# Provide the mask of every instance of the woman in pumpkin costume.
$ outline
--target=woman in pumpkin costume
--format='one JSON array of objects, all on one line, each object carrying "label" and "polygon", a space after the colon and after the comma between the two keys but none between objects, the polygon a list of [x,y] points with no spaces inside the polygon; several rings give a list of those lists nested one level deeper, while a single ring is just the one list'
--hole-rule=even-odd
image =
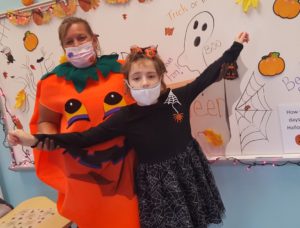
[{"label": "woman in pumpkin costume", "polygon": [[[31,133],[62,133],[86,130],[97,125],[122,107],[134,101],[125,95],[123,76],[120,72],[120,65],[117,54],[97,57],[98,41],[89,24],[83,19],[75,17],[69,17],[62,22],[59,28],[59,39],[69,61],[59,65],[52,71],[43,76],[38,84],[34,112],[30,124]],[[36,172],[41,180],[58,191],[58,197],[57,204],[59,212],[64,216],[75,222],[80,228],[103,227],[115,228],[126,227],[134,228],[139,227],[138,208],[136,196],[133,189],[133,178],[134,155],[124,142],[124,137],[119,137],[102,144],[90,147],[83,153],[79,154],[67,152],[61,149],[54,149],[50,141],[34,149]]]},{"label": "woman in pumpkin costume", "polygon": [[85,151],[84,148],[120,135],[125,135],[129,143],[135,148],[139,163],[136,170],[136,186],[139,202],[141,226],[145,228],[205,228],[212,223],[221,223],[225,209],[207,161],[198,144],[192,137],[189,118],[190,106],[196,96],[213,83],[223,78],[220,72],[224,63],[235,62],[243,48],[243,43],[250,41],[248,33],[244,32],[239,34],[230,48],[217,60],[210,65],[192,82],[184,86],[174,89],[167,89],[163,81],[163,77],[166,71],[165,65],[158,55],[155,47],[133,47],[124,64],[123,71],[126,76],[126,82],[131,94],[138,103],[124,107],[106,121],[86,131],[61,134],[38,134],[33,136],[21,130],[17,130],[8,134],[8,142],[12,145],[20,144],[34,147],[38,143],[50,139],[68,151]]}]

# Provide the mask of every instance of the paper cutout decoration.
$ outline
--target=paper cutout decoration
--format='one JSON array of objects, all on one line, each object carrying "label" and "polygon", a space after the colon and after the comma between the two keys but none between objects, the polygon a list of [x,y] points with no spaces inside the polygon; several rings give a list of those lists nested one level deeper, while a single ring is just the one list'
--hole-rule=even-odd
[{"label": "paper cutout decoration", "polygon": [[237,63],[235,62],[231,63],[226,63],[222,65],[221,73],[221,77],[228,80],[233,80],[239,77],[237,69],[238,69]]},{"label": "paper cutout decoration", "polygon": [[55,4],[52,5],[52,10],[53,15],[58,17],[60,18],[64,18],[64,17],[73,15],[76,12],[77,8],[76,0],[67,0],[65,4],[65,1],[60,1]]},{"label": "paper cutout decoration", "polygon": [[13,63],[15,61],[14,57],[11,52],[11,50],[8,46],[4,46],[0,51],[2,53],[6,56],[7,60],[7,64]]},{"label": "paper cutout decoration", "polygon": [[26,31],[24,35],[23,42],[24,46],[27,51],[32,52],[37,47],[38,43],[39,43],[38,38],[35,34],[29,31]]},{"label": "paper cutout decoration", "polygon": [[67,56],[64,54],[60,56],[59,62],[60,64],[64,63],[68,61]]},{"label": "paper cutout decoration", "polygon": [[17,129],[23,129],[23,126],[21,122],[17,116],[13,115],[11,118]]},{"label": "paper cutout decoration", "polygon": [[174,27],[166,27],[165,30],[165,35],[168,36],[172,36],[173,35]]},{"label": "paper cutout decoration", "polygon": [[8,12],[7,14],[7,18],[9,21],[11,23],[15,25],[26,25],[30,22],[31,18],[31,13],[29,12]]},{"label": "paper cutout decoration", "polygon": [[28,6],[33,4],[34,2],[34,0],[23,0],[21,1],[24,6]]},{"label": "paper cutout decoration", "polygon": [[273,6],[273,10],[276,15],[282,18],[287,19],[292,19],[299,15],[300,9],[300,4],[298,0],[275,0]]},{"label": "paper cutout decoration", "polygon": [[99,6],[100,2],[100,0],[78,0],[79,5],[83,11],[87,12],[91,9],[95,9]]},{"label": "paper cutout decoration", "polygon": [[106,3],[111,4],[123,4],[128,3],[129,0],[106,0]]},{"label": "paper cutout decoration", "polygon": [[51,13],[51,11],[49,9],[45,11],[41,11],[41,10],[37,8],[38,9],[33,9],[32,12],[32,18],[36,25],[40,25],[48,23],[51,19],[52,18]]},{"label": "paper cutout decoration", "polygon": [[204,135],[207,142],[211,144],[216,147],[219,147],[223,145],[224,143],[221,135],[219,134],[218,134],[211,129],[205,129],[203,132]]},{"label": "paper cutout decoration", "polygon": [[248,12],[249,8],[254,7],[252,8],[257,8],[258,4],[259,4],[259,0],[236,0],[237,5],[238,4],[242,4],[243,11],[246,13]]},{"label": "paper cutout decoration", "polygon": [[17,93],[15,106],[14,107],[18,109],[22,108],[26,100],[26,93],[24,89],[21,90]]},{"label": "paper cutout decoration", "polygon": [[263,56],[258,65],[258,69],[261,75],[262,74],[264,76],[273,76],[281,74],[284,71],[285,67],[285,63],[284,59],[280,57],[280,53],[278,52],[270,52],[268,55],[264,56]]},{"label": "paper cutout decoration", "polygon": [[300,145],[300,135],[299,134],[295,136],[295,141],[297,145]]}]

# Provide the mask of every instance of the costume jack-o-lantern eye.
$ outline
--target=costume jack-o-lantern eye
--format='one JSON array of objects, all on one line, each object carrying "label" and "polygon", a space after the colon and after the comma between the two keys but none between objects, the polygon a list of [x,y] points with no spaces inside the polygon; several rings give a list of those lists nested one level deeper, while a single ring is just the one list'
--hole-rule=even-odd
[{"label": "costume jack-o-lantern eye", "polygon": [[86,108],[84,106],[79,100],[75,99],[69,99],[65,104],[65,109],[67,121],[68,124],[67,127],[68,128],[73,124],[78,121],[82,120],[86,121],[90,121]]},{"label": "costume jack-o-lantern eye", "polygon": [[104,101],[104,111],[105,111],[103,119],[107,118],[109,116],[119,110],[121,107],[126,106],[126,102],[123,96],[117,92],[113,91],[112,91],[105,96]]},{"label": "costume jack-o-lantern eye", "polygon": [[69,99],[65,105],[65,110],[66,112],[71,114],[76,112],[76,111],[80,109],[81,105],[81,102],[78,100],[74,99],[70,99],[70,101]]},{"label": "costume jack-o-lantern eye", "polygon": [[113,105],[117,104],[123,99],[122,95],[118,94],[120,93],[115,92],[111,92],[107,94],[104,99],[104,103],[109,105]]}]

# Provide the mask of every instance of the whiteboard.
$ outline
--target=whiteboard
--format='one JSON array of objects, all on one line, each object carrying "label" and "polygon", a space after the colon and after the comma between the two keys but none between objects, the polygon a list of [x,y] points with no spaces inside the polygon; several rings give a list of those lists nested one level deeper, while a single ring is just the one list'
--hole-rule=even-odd
[{"label": "whiteboard", "polygon": [[[216,82],[197,97],[191,106],[191,115],[192,133],[209,159],[234,157],[240,159],[254,159],[267,158],[280,160],[300,158],[300,150],[291,152],[283,148],[282,118],[279,114],[279,108],[282,104],[291,106],[300,100],[300,32],[299,28],[300,16],[296,15],[290,19],[277,16],[273,7],[276,1],[261,1],[257,9],[251,8],[246,14],[240,5],[231,0],[193,0],[135,1],[131,0],[126,4],[109,4],[102,0],[98,8],[84,13],[79,6],[75,15],[88,20],[99,37],[102,54],[118,53],[124,59],[131,45],[136,44],[140,46],[158,45],[158,52],[166,64],[168,72],[165,77],[166,83],[170,86],[183,84],[197,77],[206,67],[220,56],[231,44],[236,34],[242,30],[250,33],[250,43],[246,44],[237,62],[239,79]],[[25,130],[29,130],[28,125],[32,113],[37,82],[41,76],[57,65],[62,52],[56,31],[62,19],[53,17],[49,24],[38,26],[33,23],[23,26],[12,25],[7,19],[0,20],[0,64],[1,74],[0,85],[5,97],[1,96],[2,106],[9,128],[14,128],[10,117],[14,115],[19,118]],[[264,76],[265,72],[259,68],[262,58],[268,56],[270,52],[279,53],[285,67],[276,76]],[[16,147],[13,154],[18,166],[32,165],[33,159],[30,148]],[[34,51],[29,52],[24,48],[23,39],[26,30],[34,33],[38,38],[38,44]],[[217,147],[208,142],[203,133],[205,129],[211,129],[222,137],[224,144]],[[21,91],[26,94],[26,100],[21,108],[15,108],[17,94]],[[195,40],[198,36],[199,45],[195,47]],[[295,130],[294,135],[300,134],[300,130]],[[277,65],[271,63],[269,70]],[[9,57],[13,56],[14,61],[10,62]],[[198,26],[194,25],[198,20]]]}]

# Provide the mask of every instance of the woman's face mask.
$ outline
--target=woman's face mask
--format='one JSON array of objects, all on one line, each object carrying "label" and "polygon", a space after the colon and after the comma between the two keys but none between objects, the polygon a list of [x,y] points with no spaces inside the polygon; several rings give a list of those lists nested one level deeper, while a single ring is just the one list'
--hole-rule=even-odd
[{"label": "woman's face mask", "polygon": [[69,47],[65,48],[68,61],[74,66],[78,68],[83,68],[88,67],[95,63],[96,58],[96,54],[94,49],[92,41],[90,41],[75,47]]},{"label": "woman's face mask", "polygon": [[161,91],[161,81],[153,87],[149,88],[144,88],[138,89],[132,88],[129,84],[127,80],[125,80],[126,83],[130,90],[132,97],[136,100],[137,104],[141,106],[145,106],[150,105],[156,103]]}]

